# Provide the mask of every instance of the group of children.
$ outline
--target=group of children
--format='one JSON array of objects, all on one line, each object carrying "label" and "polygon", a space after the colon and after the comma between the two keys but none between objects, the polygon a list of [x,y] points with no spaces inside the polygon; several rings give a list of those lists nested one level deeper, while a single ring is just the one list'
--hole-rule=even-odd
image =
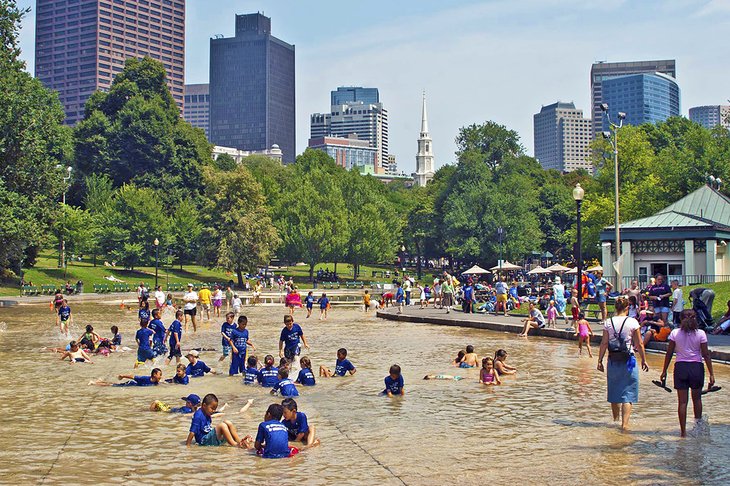
[{"label": "group of children", "polygon": [[[518,371],[516,368],[511,366],[506,363],[507,353],[504,349],[500,349],[495,352],[494,357],[485,357],[481,359],[481,367],[479,377],[479,383],[490,386],[502,384],[500,376],[514,374]],[[478,355],[474,352],[474,346],[468,345],[465,351],[461,350],[457,353],[457,357],[452,361],[453,365],[463,369],[476,368],[480,362]],[[428,375],[423,379],[460,379],[462,378],[449,375]]]}]

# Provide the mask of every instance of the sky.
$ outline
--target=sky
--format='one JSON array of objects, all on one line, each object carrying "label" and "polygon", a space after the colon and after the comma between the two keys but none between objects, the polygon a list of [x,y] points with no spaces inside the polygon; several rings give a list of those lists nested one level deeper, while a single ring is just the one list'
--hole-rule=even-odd
[{"label": "sky", "polygon": [[[730,95],[730,64],[727,59],[730,24],[730,0],[372,0],[365,2],[322,0],[187,0],[186,35],[186,83],[207,83],[209,70],[209,38],[215,35],[234,36],[235,14],[262,12],[272,19],[272,35],[296,46],[296,96],[297,152],[305,150],[309,136],[309,114],[329,111],[329,92],[339,86],[377,87],[389,117],[390,152],[396,156],[400,171],[413,172],[420,128],[422,92],[426,91],[429,125],[437,167],[455,162],[455,139],[461,127],[492,120],[517,131],[529,155],[533,153],[533,116],[541,107],[558,101],[572,102],[590,116],[590,68],[592,63],[676,58],[683,115],[693,106],[726,103]],[[21,30],[21,46],[29,71],[33,73],[34,15],[31,11]],[[35,0],[17,0],[19,6],[35,8]]]}]

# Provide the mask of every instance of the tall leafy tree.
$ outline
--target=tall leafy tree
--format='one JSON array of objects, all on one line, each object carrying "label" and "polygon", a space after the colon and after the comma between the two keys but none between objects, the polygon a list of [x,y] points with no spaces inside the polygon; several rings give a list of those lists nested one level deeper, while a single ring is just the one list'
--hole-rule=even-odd
[{"label": "tall leafy tree", "polygon": [[478,158],[492,170],[506,160],[515,158],[524,154],[524,149],[520,142],[517,132],[495,122],[488,121],[481,124],[474,124],[461,128],[456,138],[457,150],[456,155],[460,161],[467,155]]}]

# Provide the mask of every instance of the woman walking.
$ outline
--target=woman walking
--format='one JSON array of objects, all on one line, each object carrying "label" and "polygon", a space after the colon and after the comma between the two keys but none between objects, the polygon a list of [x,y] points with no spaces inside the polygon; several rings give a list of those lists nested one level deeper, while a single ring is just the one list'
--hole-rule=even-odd
[{"label": "woman walking", "polygon": [[677,356],[673,375],[675,388],[678,398],[678,414],[681,438],[686,436],[686,420],[689,392],[691,390],[696,429],[703,425],[701,391],[704,384],[704,367],[702,363],[703,358],[709,372],[709,379],[708,390],[715,384],[712,362],[709,351],[705,331],[699,330],[695,311],[687,309],[681,312],[680,327],[672,331],[669,336],[669,342],[660,379],[662,383],[666,382],[668,368],[675,350]]},{"label": "woman walking", "polygon": [[609,355],[606,372],[607,376],[607,401],[611,403],[613,420],[617,421],[621,416],[621,430],[627,430],[633,403],[638,403],[639,376],[635,354],[639,354],[641,361],[641,368],[645,371],[649,370],[646,360],[645,353],[639,330],[640,326],[637,320],[627,316],[628,308],[628,302],[626,298],[622,297],[615,300],[615,314],[612,318],[605,320],[602,340],[600,345],[597,369],[604,373],[603,359],[607,351]]}]

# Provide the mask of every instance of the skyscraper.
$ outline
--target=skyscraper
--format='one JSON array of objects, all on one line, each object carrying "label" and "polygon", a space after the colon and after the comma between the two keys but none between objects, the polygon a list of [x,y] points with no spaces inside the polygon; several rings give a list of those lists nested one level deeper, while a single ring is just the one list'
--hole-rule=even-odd
[{"label": "skyscraper", "polygon": [[[634,125],[640,125],[644,123],[655,123],[663,121],[670,117],[680,115],[680,90],[674,78],[667,75],[657,73],[655,74],[637,74],[614,77],[603,81],[602,96],[603,102],[608,104],[611,120],[617,120],[618,111],[626,114],[625,124]],[[608,119],[603,116],[602,125],[602,131],[608,130]]]},{"label": "skyscraper", "polygon": [[150,57],[163,63],[167,73],[167,82],[174,98],[182,110],[184,92],[185,0],[135,0],[131,1],[73,0],[36,0],[36,31],[35,75],[48,88],[58,91],[67,116],[66,123],[74,124],[83,118],[84,103],[95,90],[108,90],[115,75],[123,70],[125,60],[130,57]]},{"label": "skyscraper", "polygon": [[579,169],[584,169],[592,173],[593,168],[590,160],[591,120],[583,118],[583,110],[576,109],[574,103],[557,102],[543,107],[539,113],[534,115],[534,154],[544,169],[553,169],[563,172],[569,172]]},{"label": "skyscraper", "polygon": [[235,37],[210,39],[210,141],[217,145],[252,151],[266,150],[276,143],[282,150],[284,163],[293,163],[296,155],[295,138],[295,47],[271,35],[271,19],[259,13],[236,16]]},{"label": "skyscraper", "polygon": [[340,105],[352,102],[360,101],[366,104],[380,103],[378,88],[350,87],[338,87],[336,91],[331,91],[331,105]]},{"label": "skyscraper", "polygon": [[730,128],[730,105],[711,105],[707,106],[702,106],[694,107],[689,109],[689,119],[698,123],[707,128],[711,129],[719,125],[725,128]]},{"label": "skyscraper", "polygon": [[339,105],[332,105],[330,113],[315,113],[310,116],[310,135],[312,139],[328,136],[341,137],[347,137],[351,134],[356,134],[360,140],[365,140],[378,150],[375,169],[376,173],[382,173],[384,162],[388,156],[388,114],[382,103],[365,103],[361,101],[354,101]]},{"label": "skyscraper", "polygon": [[210,103],[209,88],[209,84],[185,84],[185,100],[183,114],[183,118],[193,126],[198,128],[202,128],[205,132],[207,137],[209,137],[209,107]]},{"label": "skyscraper", "polygon": [[416,157],[416,171],[413,175],[414,183],[419,186],[425,186],[429,181],[433,179],[434,173],[434,157],[432,147],[432,142],[428,128],[428,124],[425,93],[424,91],[422,103],[422,117],[421,128],[418,143],[418,151]]},{"label": "skyscraper", "polygon": [[662,73],[676,79],[676,60],[657,60],[655,61],[617,62],[610,63],[606,62],[594,63],[591,68],[591,89],[592,103],[593,137],[595,138],[603,129],[603,115],[600,105],[605,102],[603,98],[603,81],[617,76],[621,76],[630,74],[651,73]]}]

